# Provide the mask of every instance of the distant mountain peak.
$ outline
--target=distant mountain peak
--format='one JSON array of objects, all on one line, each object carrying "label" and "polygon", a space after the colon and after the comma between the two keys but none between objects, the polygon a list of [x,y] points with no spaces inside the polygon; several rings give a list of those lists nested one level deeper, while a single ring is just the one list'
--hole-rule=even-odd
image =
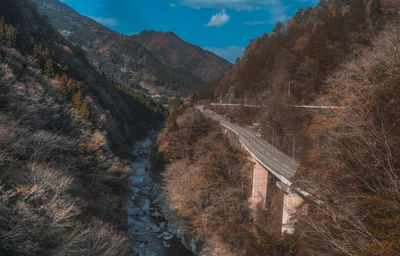
[{"label": "distant mountain peak", "polygon": [[146,91],[150,94],[165,94],[171,96],[189,92],[192,88],[205,82],[220,78],[230,68],[230,63],[212,53],[184,41],[172,32],[161,32],[153,30],[144,30],[138,35],[126,36],[113,31],[88,17],[82,16],[67,5],[57,0],[34,0],[37,4],[40,12],[48,17],[54,28],[70,41],[87,51],[87,56],[93,65],[113,79],[118,80],[135,88]]},{"label": "distant mountain peak", "polygon": [[132,36],[132,38],[141,43],[147,50],[151,52],[162,62],[175,68],[188,69],[194,75],[204,81],[211,81],[220,78],[229,68],[231,64],[225,60],[211,52],[189,43],[183,40],[173,32],[164,32],[152,30],[144,30],[140,34]]},{"label": "distant mountain peak", "polygon": [[157,31],[153,29],[149,30],[144,30],[136,36],[151,36],[158,35],[163,34],[161,35],[171,36],[179,39],[182,40],[182,39],[177,36],[174,32],[170,31]]}]

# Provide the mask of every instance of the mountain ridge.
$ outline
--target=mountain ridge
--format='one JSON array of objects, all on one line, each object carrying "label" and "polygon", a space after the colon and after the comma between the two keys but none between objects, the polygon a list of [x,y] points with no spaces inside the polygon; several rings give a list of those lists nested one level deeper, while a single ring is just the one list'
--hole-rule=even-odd
[{"label": "mountain ridge", "polygon": [[[207,81],[215,79],[223,75],[230,65],[226,60],[204,51],[204,54],[212,59],[211,63],[217,62],[210,67],[206,66],[211,62],[202,62],[200,57],[191,62],[190,56],[183,56],[190,60],[181,65],[175,65],[165,56],[159,56],[145,47],[132,36],[124,35],[112,30],[85,16],[81,15],[65,4],[57,0],[35,0],[39,10],[43,14],[47,16],[53,27],[66,37],[70,41],[84,49],[87,53],[87,57],[96,68],[111,78],[124,83],[135,89],[144,91],[151,95],[159,94],[170,96],[174,96],[187,94],[191,89]],[[214,66],[221,66],[217,63],[222,63],[220,71],[216,72]],[[181,44],[183,48],[191,45],[187,43]],[[191,72],[195,69],[202,71],[200,72]],[[211,74],[210,78],[207,77]]]},{"label": "mountain ridge", "polygon": [[151,100],[111,82],[90,64],[83,51],[60,35],[37,10],[32,0],[1,0],[0,5],[0,208],[0,255],[133,255],[128,238],[127,214],[123,198],[127,192],[125,186],[130,169],[131,147],[135,140],[148,136],[149,130],[158,130],[163,120],[162,107]]},{"label": "mountain ridge", "polygon": [[[162,62],[173,67],[183,69],[188,66],[193,67],[192,74],[206,82],[218,79],[221,73],[225,73],[231,64],[227,61],[219,61],[220,57],[213,53],[198,46],[188,43],[182,39],[173,32],[164,32],[152,30],[143,30],[140,34],[131,36],[139,42],[149,51],[155,54],[158,58]],[[190,58],[185,58],[185,56],[190,56]]]}]

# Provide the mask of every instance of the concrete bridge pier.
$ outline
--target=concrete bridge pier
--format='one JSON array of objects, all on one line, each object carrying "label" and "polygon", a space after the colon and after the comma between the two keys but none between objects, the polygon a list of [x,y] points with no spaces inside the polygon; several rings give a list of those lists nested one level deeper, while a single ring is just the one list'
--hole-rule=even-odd
[{"label": "concrete bridge pier", "polygon": [[[294,233],[294,222],[293,217],[296,212],[303,201],[302,197],[305,195],[301,192],[297,192],[291,189],[292,182],[290,180],[296,172],[299,163],[270,145],[268,147],[268,142],[264,141],[249,129],[244,129],[225,121],[220,121],[224,132],[227,136],[230,142],[235,148],[240,149],[249,153],[249,159],[254,163],[253,178],[252,194],[249,200],[253,211],[259,205],[267,211],[271,218],[271,222],[276,226],[272,227],[274,233]],[[300,197],[299,193],[303,194]]]},{"label": "concrete bridge pier", "polygon": [[268,186],[276,186],[279,190],[282,196],[278,197],[278,200],[275,194],[275,200],[277,199],[282,206],[280,215],[276,221],[281,221],[281,227],[280,231],[282,235],[285,232],[290,233],[294,233],[294,219],[292,218],[297,211],[298,206],[300,206],[303,201],[302,197],[288,186],[280,181],[274,182],[269,185],[269,178],[270,172],[263,167],[259,162],[252,158],[252,162],[254,163],[253,178],[253,183],[251,201],[251,207],[254,211],[259,203],[263,208],[267,207],[267,198],[274,195],[268,193]]},{"label": "concrete bridge pier", "polygon": [[263,207],[266,207],[267,198],[268,180],[269,173],[265,169],[259,162],[254,159],[251,160],[254,162],[253,181],[251,204],[252,208],[255,209],[257,205],[261,202],[263,205]]},{"label": "concrete bridge pier", "polygon": [[298,194],[293,192],[292,192],[290,188],[288,192],[284,191],[283,203],[282,222],[282,234],[285,232],[289,233],[289,234],[294,232],[294,222],[292,218],[296,212],[297,208],[303,201],[303,200]]}]

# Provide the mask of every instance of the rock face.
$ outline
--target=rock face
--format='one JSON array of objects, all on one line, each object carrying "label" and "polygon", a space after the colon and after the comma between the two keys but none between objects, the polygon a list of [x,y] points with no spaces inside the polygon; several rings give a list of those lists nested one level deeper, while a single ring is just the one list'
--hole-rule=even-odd
[{"label": "rock face", "polygon": [[144,32],[138,36],[126,36],[113,31],[91,19],[81,15],[68,6],[57,0],[34,0],[38,5],[39,11],[48,17],[52,26],[71,42],[86,50],[88,59],[99,70],[114,79],[122,82],[136,89],[140,89],[152,95],[160,94],[170,96],[189,93],[192,88],[205,82],[219,78],[227,71],[230,65],[227,61],[209,52],[185,42],[172,33]]}]

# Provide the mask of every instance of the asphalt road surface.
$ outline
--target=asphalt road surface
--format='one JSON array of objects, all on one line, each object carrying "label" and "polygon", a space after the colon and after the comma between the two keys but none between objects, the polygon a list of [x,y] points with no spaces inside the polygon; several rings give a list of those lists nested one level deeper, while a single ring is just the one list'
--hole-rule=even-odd
[{"label": "asphalt road surface", "polygon": [[238,135],[243,144],[247,147],[249,151],[255,155],[263,164],[269,167],[286,178],[289,179],[294,175],[299,165],[299,163],[294,159],[279,150],[267,142],[263,139],[257,136],[255,132],[249,129],[238,126],[223,120],[220,120],[221,125],[229,129]]},{"label": "asphalt road surface", "polygon": [[257,157],[261,164],[270,168],[274,171],[286,178],[288,181],[294,175],[299,165],[298,161],[287,155],[279,150],[263,139],[257,136],[255,132],[247,128],[240,127],[222,119],[222,117],[211,111],[205,110],[203,105],[197,105],[196,108],[209,117],[221,123],[221,125],[232,131],[239,136],[239,138],[241,141],[253,155]]}]

